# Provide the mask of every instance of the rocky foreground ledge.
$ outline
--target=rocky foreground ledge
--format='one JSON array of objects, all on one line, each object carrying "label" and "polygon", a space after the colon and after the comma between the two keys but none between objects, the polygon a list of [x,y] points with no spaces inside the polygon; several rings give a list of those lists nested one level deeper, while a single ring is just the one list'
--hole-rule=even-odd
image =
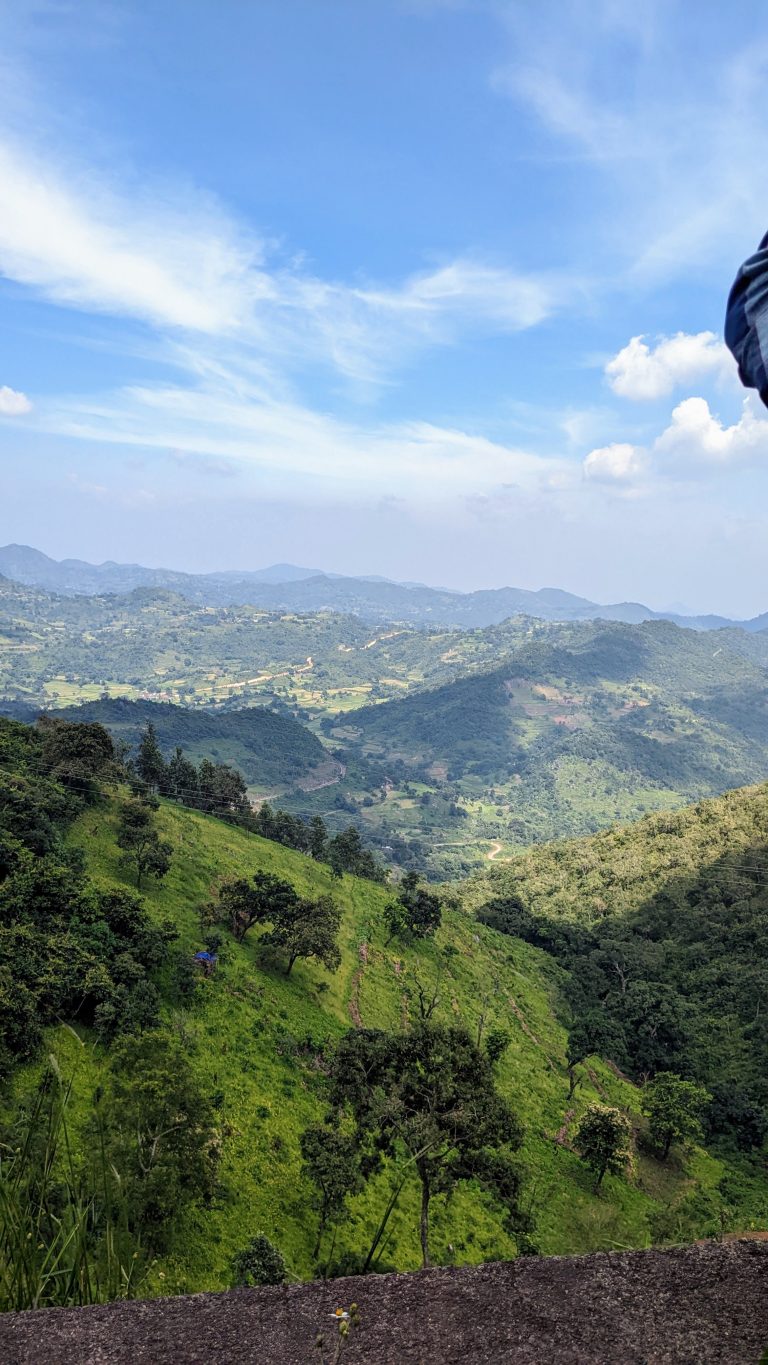
[{"label": "rocky foreground ledge", "polygon": [[337,1337],[332,1311],[357,1302],[361,1319],[340,1357],[344,1365],[668,1365],[732,1365],[756,1365],[768,1344],[768,1242],[743,1241],[664,1251],[598,1253],[580,1257],[529,1258],[468,1268],[435,1269],[411,1274],[352,1277],[335,1281],[105,1305],[73,1310],[55,1309],[0,1316],[0,1362],[9,1365],[319,1365],[316,1337],[325,1334],[327,1360]]}]

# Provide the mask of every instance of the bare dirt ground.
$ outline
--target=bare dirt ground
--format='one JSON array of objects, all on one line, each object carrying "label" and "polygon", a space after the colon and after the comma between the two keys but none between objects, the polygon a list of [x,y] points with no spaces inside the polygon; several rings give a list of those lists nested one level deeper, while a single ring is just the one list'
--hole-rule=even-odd
[{"label": "bare dirt ground", "polygon": [[[742,1240],[663,1251],[597,1253],[581,1257],[528,1258],[467,1268],[437,1268],[412,1274],[372,1276],[64,1310],[53,1309],[0,1316],[0,1360],[6,1365],[302,1365],[333,1359],[338,1340],[334,1309],[358,1304],[359,1322],[342,1351],[342,1365],[716,1365],[756,1365],[768,1341],[768,1243]],[[315,1345],[319,1334],[325,1342],[322,1358]]]}]

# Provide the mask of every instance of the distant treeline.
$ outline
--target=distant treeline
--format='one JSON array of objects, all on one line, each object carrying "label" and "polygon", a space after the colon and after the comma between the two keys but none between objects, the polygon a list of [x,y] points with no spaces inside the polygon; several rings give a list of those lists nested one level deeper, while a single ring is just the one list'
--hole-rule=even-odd
[{"label": "distant treeline", "polygon": [[178,745],[168,761],[161,752],[154,725],[150,721],[145,728],[135,758],[126,759],[126,769],[141,787],[195,809],[216,815],[262,836],[329,864],[335,876],[342,876],[345,872],[378,882],[386,881],[386,873],[363,843],[357,827],[352,824],[331,837],[321,816],[313,816],[308,820],[280,809],[275,810],[265,801],[257,810],[249,803],[246,781],[237,769],[229,765],[204,759],[196,766]]}]

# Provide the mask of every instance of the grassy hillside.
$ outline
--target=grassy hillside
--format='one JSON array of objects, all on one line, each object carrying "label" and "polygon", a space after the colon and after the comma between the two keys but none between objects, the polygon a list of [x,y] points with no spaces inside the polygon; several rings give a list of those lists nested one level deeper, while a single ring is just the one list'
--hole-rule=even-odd
[{"label": "grassy hillside", "polygon": [[[301,856],[201,814],[163,805],[158,819],[175,855],[167,881],[145,893],[153,916],[172,918],[190,955],[201,944],[197,911],[223,877],[265,869],[289,878],[301,892],[337,895],[344,909],[342,967],[333,977],[308,964],[298,964],[290,980],[260,964],[256,938],[240,947],[229,939],[217,974],[203,982],[191,1007],[168,1010],[168,1021],[192,1056],[196,1073],[217,1098],[223,1143],[221,1187],[212,1207],[189,1213],[172,1249],[153,1269],[153,1290],[211,1289],[228,1283],[230,1256],[261,1229],[282,1247],[294,1274],[310,1275],[315,1218],[310,1206],[311,1190],[300,1174],[298,1134],[322,1109],[322,1078],[316,1062],[321,1041],[337,1037],[354,1023],[398,1028],[408,1020],[415,976],[428,984],[440,976],[440,1017],[461,1020],[473,1031],[483,1010],[489,1026],[507,1025],[513,1040],[499,1067],[500,1086],[524,1121],[525,1202],[532,1208],[537,1240],[545,1253],[646,1245],[663,1211],[696,1190],[712,1190],[723,1172],[720,1163],[700,1152],[691,1157],[686,1171],[640,1155],[633,1182],[608,1177],[601,1197],[593,1196],[588,1171],[563,1141],[583,1107],[598,1096],[626,1106],[638,1118],[639,1094],[596,1058],[590,1062],[583,1087],[569,1106],[564,1057],[566,1033],[558,1017],[562,974],[545,953],[477,924],[462,911],[448,911],[436,942],[405,950],[385,944],[380,918],[387,890],[349,877],[334,883],[326,869]],[[513,1249],[492,1208],[468,1188],[446,1203],[435,1200],[434,1247],[438,1260],[476,1261],[508,1255]],[[61,1027],[48,1040],[65,1073],[73,1075],[78,1110],[84,1117],[89,1097],[109,1066],[109,1054],[82,1028]],[[92,877],[101,887],[125,883],[115,842],[115,815],[111,807],[90,809],[75,825],[70,839],[85,851]],[[365,1250],[390,1190],[386,1174],[351,1202],[351,1215],[340,1232],[339,1249]],[[405,1189],[382,1264],[412,1269],[419,1263],[415,1187]],[[17,1095],[30,1087],[36,1068],[27,1067],[16,1081]],[[711,1225],[711,1210],[703,1196],[698,1226]]]}]

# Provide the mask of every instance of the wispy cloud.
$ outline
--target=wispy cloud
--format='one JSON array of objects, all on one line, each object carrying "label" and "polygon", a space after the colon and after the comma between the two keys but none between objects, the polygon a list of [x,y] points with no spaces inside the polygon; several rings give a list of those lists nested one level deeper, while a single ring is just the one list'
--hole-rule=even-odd
[{"label": "wispy cloud", "polygon": [[83,478],[72,470],[67,477],[67,483],[88,500],[126,510],[140,510],[153,506],[157,500],[155,493],[151,490],[140,488],[121,489],[110,484],[104,484]]},{"label": "wispy cloud", "polygon": [[545,0],[535,8],[513,6],[500,8],[510,33],[510,58],[492,74],[493,88],[527,107],[557,148],[589,165],[594,173],[595,230],[604,249],[606,273],[624,261],[630,273],[625,282],[646,285],[738,261],[742,248],[762,231],[765,201],[760,168],[768,130],[768,109],[764,96],[768,57],[768,44],[747,26],[732,23],[725,10],[720,18],[722,36],[696,50],[696,59],[686,60],[691,15],[688,6],[651,0],[633,7],[618,0]]},{"label": "wispy cloud", "polygon": [[180,207],[150,199],[142,203],[109,191],[82,171],[79,180],[64,182],[55,168],[40,159],[33,151],[8,143],[0,146],[0,273],[61,304],[80,309],[140,319],[156,326],[219,334],[241,325],[270,284],[256,267],[260,249],[258,243],[240,241],[230,222],[197,204],[191,216]]},{"label": "wispy cloud", "polygon": [[142,321],[163,334],[225,338],[256,360],[259,356],[291,370],[320,362],[355,380],[376,383],[416,349],[449,344],[468,331],[507,332],[530,328],[574,300],[578,285],[467,257],[447,261],[395,283],[323,280],[281,258],[274,246],[257,238],[198,191],[175,197],[145,192],[139,196],[104,185],[84,167],[64,175],[29,147],[8,140],[0,146],[0,273],[67,307]]},{"label": "wispy cloud", "polygon": [[[553,462],[461,430],[425,423],[357,424],[335,418],[301,399],[304,372],[324,365],[346,379],[367,385],[382,383],[418,350],[455,344],[467,334],[513,333],[535,326],[579,297],[580,282],[550,273],[528,273],[466,253],[391,282],[323,280],[240,226],[230,214],[198,193],[132,192],[116,180],[108,185],[86,166],[59,168],[17,139],[0,142],[0,274],[69,309],[110,316],[119,348],[121,322],[144,323],[149,353],[175,368],[176,383],[137,385],[84,398],[45,396],[37,405],[35,428],[52,434],[168,452],[219,472],[233,460],[286,481],[300,474],[332,488],[389,490],[395,483],[423,493],[489,487],[494,483],[545,478]],[[25,396],[1,390],[0,412],[15,416],[29,409]],[[134,327],[126,347],[137,355]]]},{"label": "wispy cloud", "polygon": [[529,488],[547,487],[563,463],[466,432],[422,422],[358,425],[249,388],[241,376],[237,387],[136,387],[92,400],[59,400],[39,409],[38,428],[100,444],[159,450],[181,462],[192,457],[199,472],[212,460],[218,473],[223,460],[257,475],[269,475],[270,486],[307,491],[307,480],[319,496],[353,498],[363,493],[389,493],[403,488],[413,500],[438,500],[510,483]]}]

